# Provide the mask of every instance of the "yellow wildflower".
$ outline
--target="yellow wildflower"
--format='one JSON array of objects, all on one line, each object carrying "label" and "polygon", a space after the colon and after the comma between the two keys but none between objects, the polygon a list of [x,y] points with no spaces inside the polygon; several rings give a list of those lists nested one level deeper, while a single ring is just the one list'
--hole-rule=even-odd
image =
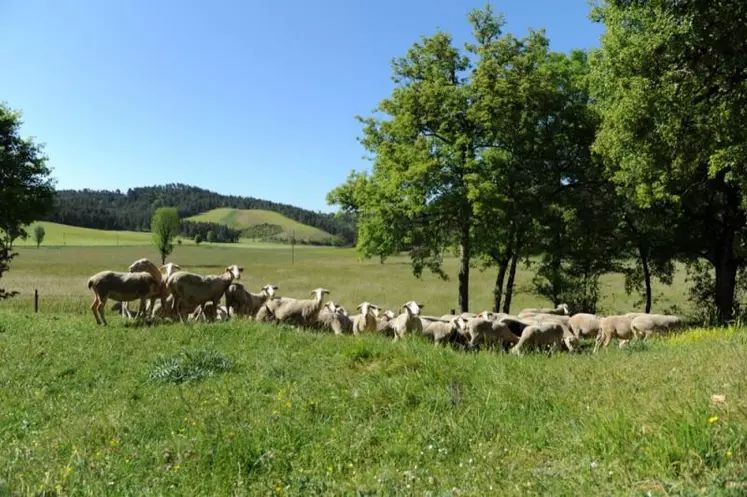
[{"label": "yellow wildflower", "polygon": [[733,451],[729,450],[726,452],[726,456],[728,457],[732,457],[732,452]]},{"label": "yellow wildflower", "polygon": [[717,416],[710,416],[712,417],[708,418],[708,423],[712,423],[711,424],[717,421],[718,421],[719,417]]}]

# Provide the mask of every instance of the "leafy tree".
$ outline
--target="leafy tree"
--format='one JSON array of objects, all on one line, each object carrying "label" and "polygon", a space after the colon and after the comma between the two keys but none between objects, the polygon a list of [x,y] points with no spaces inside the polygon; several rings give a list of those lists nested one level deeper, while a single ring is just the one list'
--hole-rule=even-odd
[{"label": "leafy tree", "polygon": [[[23,227],[38,219],[44,218],[53,206],[54,192],[54,182],[50,177],[51,171],[47,165],[48,157],[43,154],[43,146],[34,142],[30,137],[25,139],[20,136],[21,120],[21,112],[10,109],[5,103],[0,103],[0,207],[0,262],[0,276],[9,269],[10,261],[18,254],[13,251],[13,243],[18,237],[26,239],[27,233]],[[0,289],[0,300],[16,294]]]},{"label": "leafy tree", "polygon": [[212,245],[215,240],[216,242],[216,235],[214,231],[211,230],[207,232],[207,241]]},{"label": "leafy tree", "polygon": [[179,216],[176,208],[172,207],[159,207],[154,214],[151,223],[151,228],[153,235],[153,241],[162,258],[162,264],[165,264],[166,258],[174,249],[173,241],[179,232]]},{"label": "leafy tree", "polygon": [[37,248],[38,249],[40,245],[43,241],[45,237],[45,230],[43,226],[38,224],[37,224],[34,229],[33,234],[34,241],[36,242]]},{"label": "leafy tree", "polygon": [[195,235],[194,240],[195,244],[198,245],[203,241],[202,235],[198,233],[199,234]]},{"label": "leafy tree", "polygon": [[593,16],[607,26],[599,53],[594,58],[593,84],[595,97],[602,122],[594,147],[604,158],[610,177],[620,191],[642,208],[649,208],[656,202],[670,203],[680,215],[669,227],[674,237],[678,257],[691,261],[704,257],[716,271],[713,298],[719,321],[729,320],[733,314],[737,273],[744,263],[747,219],[745,208],[747,180],[747,129],[744,125],[747,114],[747,32],[744,28],[747,5],[743,2],[704,2],[665,0],[650,2],[610,0],[596,6]]}]

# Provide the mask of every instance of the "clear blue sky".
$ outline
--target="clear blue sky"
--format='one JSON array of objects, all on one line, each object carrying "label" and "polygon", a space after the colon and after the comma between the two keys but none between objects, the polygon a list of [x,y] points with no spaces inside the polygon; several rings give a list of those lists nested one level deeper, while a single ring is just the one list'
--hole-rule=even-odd
[{"label": "clear blue sky", "polygon": [[[210,2],[165,0],[89,1],[0,0],[0,47],[3,53],[0,100],[24,112],[23,133],[44,142],[59,188],[126,189],[131,187],[180,182],[228,194],[252,196],[331,212],[324,199],[327,192],[345,179],[350,170],[370,167],[357,140],[361,128],[354,115],[369,115],[374,106],[391,92],[390,58],[402,55],[412,43],[440,28],[453,34],[460,45],[469,38],[468,12],[486,1],[430,0],[293,0],[287,1],[217,0]],[[587,0],[507,0],[491,4],[506,16],[506,31],[525,36],[528,27],[545,28],[555,51],[597,46],[603,28],[589,21]]]}]

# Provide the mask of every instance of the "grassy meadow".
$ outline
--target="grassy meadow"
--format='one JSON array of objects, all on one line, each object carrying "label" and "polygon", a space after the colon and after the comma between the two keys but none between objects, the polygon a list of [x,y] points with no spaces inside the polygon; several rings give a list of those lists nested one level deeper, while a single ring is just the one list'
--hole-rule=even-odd
[{"label": "grassy meadow", "polygon": [[[209,324],[138,326],[110,314],[110,327],[97,327],[89,308],[93,296],[85,285],[89,276],[103,269],[123,270],[140,256],[161,262],[152,246],[117,246],[112,245],[24,247],[0,282],[4,288],[22,291],[20,296],[0,302],[0,480],[0,495],[550,495],[554,496],[599,495],[743,495],[747,494],[747,337],[741,329],[700,329],[622,349],[613,346],[599,354],[528,354],[518,357],[500,352],[467,352],[437,347],[415,337],[395,344],[380,336],[338,337],[236,320]],[[330,298],[352,310],[364,299],[392,309],[413,298],[425,303],[424,313],[441,314],[456,306],[456,259],[446,261],[452,281],[444,282],[427,274],[420,280],[412,277],[408,259],[358,261],[352,249],[296,247],[293,265],[288,245],[179,245],[168,259],[198,273],[217,273],[234,262],[245,267],[242,280],[250,289],[274,282],[282,295],[302,296],[318,285],[332,290]],[[603,312],[631,311],[636,297],[624,295],[622,277],[611,275],[603,278]],[[471,310],[490,308],[495,270],[472,271]],[[686,305],[684,275],[679,273],[672,287],[656,286],[657,310]],[[513,310],[548,303],[529,292],[532,272],[520,266]],[[32,313],[32,290],[40,290],[40,313]]]},{"label": "grassy meadow", "polygon": [[226,225],[232,229],[243,230],[259,224],[265,223],[278,225],[283,228],[285,238],[289,240],[295,231],[296,239],[301,239],[313,241],[322,241],[333,237],[333,235],[314,227],[306,225],[291,219],[277,212],[259,209],[247,209],[217,208],[188,218],[185,220],[201,222],[212,222]]}]

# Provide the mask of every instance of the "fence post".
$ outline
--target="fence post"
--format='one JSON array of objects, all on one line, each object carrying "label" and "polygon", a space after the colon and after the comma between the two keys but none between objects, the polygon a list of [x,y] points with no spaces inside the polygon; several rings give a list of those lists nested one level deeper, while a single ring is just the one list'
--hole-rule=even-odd
[{"label": "fence post", "polygon": [[36,288],[34,291],[34,312],[37,313],[38,311],[38,291]]}]

